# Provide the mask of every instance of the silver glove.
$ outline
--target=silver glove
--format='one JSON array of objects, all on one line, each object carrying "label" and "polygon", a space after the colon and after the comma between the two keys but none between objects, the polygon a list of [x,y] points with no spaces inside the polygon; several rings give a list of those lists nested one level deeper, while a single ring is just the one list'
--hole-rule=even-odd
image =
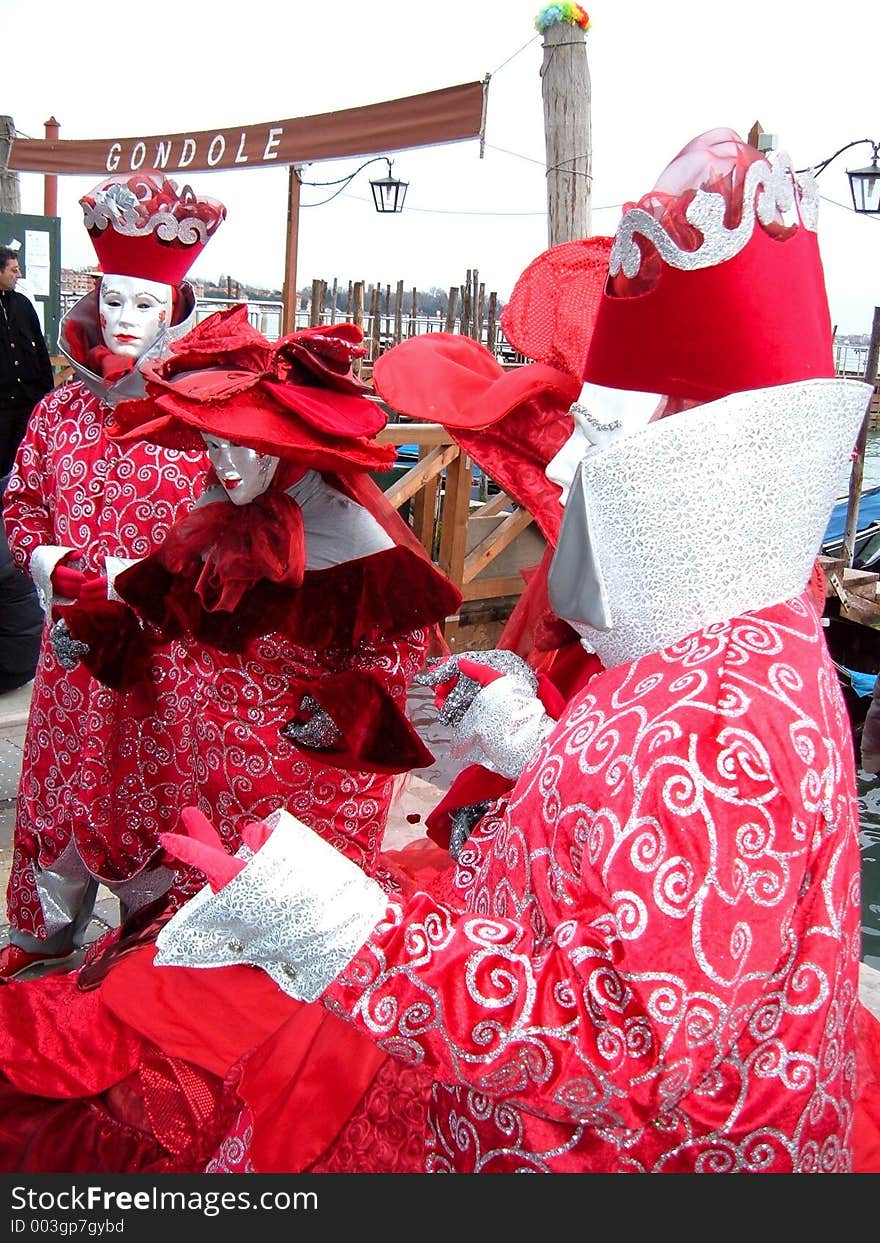
[{"label": "silver glove", "polygon": [[[428,661],[425,669],[415,676],[415,683],[428,687],[436,687],[456,676],[457,680],[438,713],[440,723],[453,727],[458,725],[483,687],[478,681],[461,672],[458,665],[459,655],[452,655],[446,658],[435,658]],[[535,694],[538,684],[535,674],[524,660],[514,652],[504,649],[491,649],[486,651],[460,653],[467,659],[509,676]]]},{"label": "silver glove", "polygon": [[77,667],[83,657],[89,653],[89,646],[73,637],[63,619],[58,619],[51,628],[49,637],[51,645],[59,663],[64,669],[71,670]]},{"label": "silver glove", "polygon": [[342,734],[329,715],[310,694],[305,694],[300,704],[300,710],[312,712],[311,718],[304,721],[291,720],[281,727],[281,734],[298,745],[314,749],[325,750],[337,747],[342,738]]},{"label": "silver glove", "polygon": [[351,960],[386,914],[387,902],[383,890],[356,865],[282,808],[264,822],[273,831],[256,854],[243,845],[237,856],[249,860],[244,868],[216,893],[207,885],[179,910],[157,935],[156,966],[216,967],[247,963],[261,968],[290,996],[307,1001],[315,1000]]}]

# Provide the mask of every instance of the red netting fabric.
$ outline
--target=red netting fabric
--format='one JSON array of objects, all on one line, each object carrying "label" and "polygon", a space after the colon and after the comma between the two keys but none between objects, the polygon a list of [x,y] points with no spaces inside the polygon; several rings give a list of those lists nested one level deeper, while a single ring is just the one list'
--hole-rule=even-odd
[{"label": "red netting fabric", "polygon": [[612,238],[597,236],[559,244],[540,254],[522,273],[501,315],[501,325],[507,340],[525,357],[557,367],[579,377],[583,374],[585,360],[594,322],[607,277]]}]

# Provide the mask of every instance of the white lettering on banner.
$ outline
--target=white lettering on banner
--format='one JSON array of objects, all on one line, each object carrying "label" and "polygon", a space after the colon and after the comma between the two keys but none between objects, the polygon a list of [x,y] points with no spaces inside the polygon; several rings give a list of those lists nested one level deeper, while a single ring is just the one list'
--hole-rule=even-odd
[{"label": "white lettering on banner", "polygon": [[264,160],[277,158],[277,154],[273,149],[279,145],[281,135],[283,134],[283,129],[280,127],[276,128],[270,128],[266,144],[263,155]]},{"label": "white lettering on banner", "polygon": [[221,160],[225,151],[225,139],[221,133],[213,137],[209,146],[207,154],[207,161],[209,165],[214,166]]},{"label": "white lettering on banner", "polygon": [[[185,136],[179,143],[179,150],[175,153],[176,139],[165,137],[155,139],[155,146],[151,164],[149,163],[147,141],[140,139],[132,140],[127,150],[121,141],[112,142],[108,147],[105,165],[108,172],[136,171],[146,165],[155,169],[185,169],[197,162],[211,168],[247,164],[251,159],[245,150],[251,137],[246,129],[241,131],[234,157],[231,145],[227,155],[227,141],[223,133],[200,137]],[[266,162],[277,160],[284,131],[283,126],[269,126],[265,132],[266,137],[259,159]],[[201,147],[203,140],[207,142],[206,148]]]}]

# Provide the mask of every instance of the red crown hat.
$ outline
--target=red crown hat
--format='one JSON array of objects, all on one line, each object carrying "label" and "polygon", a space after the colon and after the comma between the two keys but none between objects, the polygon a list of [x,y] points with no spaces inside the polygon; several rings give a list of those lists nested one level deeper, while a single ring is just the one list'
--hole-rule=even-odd
[{"label": "red crown hat", "polygon": [[705,402],[732,393],[834,375],[832,332],[816,231],[818,196],[813,177],[796,177],[789,157],[780,151],[765,157],[729,129],[715,129],[691,141],[669,165],[650,194],[625,209],[611,251],[608,282],[597,315],[584,372],[585,380],[606,387],[663,394]]},{"label": "red crown hat", "polygon": [[226,214],[226,207],[216,199],[197,196],[187,184],[178,195],[176,183],[158,172],[109,177],[80,199],[84,214],[84,224],[90,236],[103,272],[138,277],[173,286],[180,284]]},{"label": "red crown hat", "polygon": [[364,353],[360,328],[349,323],[308,328],[282,337],[273,345],[247,322],[247,307],[238,305],[213,314],[172,345],[170,356],[144,365],[146,397],[117,403],[108,435],[122,441],[141,439],[175,450],[203,449],[205,433],[322,471],[344,472],[388,470],[396,453],[393,445],[380,445],[372,438],[388,421],[380,405],[364,395],[364,385],[352,373],[352,359]]}]

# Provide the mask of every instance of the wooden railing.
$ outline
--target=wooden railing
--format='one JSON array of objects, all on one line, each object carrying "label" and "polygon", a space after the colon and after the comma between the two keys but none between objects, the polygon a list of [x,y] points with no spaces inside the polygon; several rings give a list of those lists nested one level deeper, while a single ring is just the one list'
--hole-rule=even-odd
[{"label": "wooden railing", "polygon": [[[472,502],[473,464],[440,423],[390,422],[376,437],[382,443],[419,445],[418,461],[385,489],[385,496],[398,511],[408,501],[412,502],[411,526],[431,559],[461,591],[464,604],[520,596],[525,583],[520,573],[485,576],[484,571],[533,521],[531,514],[502,491],[493,495],[485,503]],[[470,524],[489,519],[498,519],[486,524],[493,528],[468,549]],[[462,619],[458,616],[447,620],[447,639]]]}]

